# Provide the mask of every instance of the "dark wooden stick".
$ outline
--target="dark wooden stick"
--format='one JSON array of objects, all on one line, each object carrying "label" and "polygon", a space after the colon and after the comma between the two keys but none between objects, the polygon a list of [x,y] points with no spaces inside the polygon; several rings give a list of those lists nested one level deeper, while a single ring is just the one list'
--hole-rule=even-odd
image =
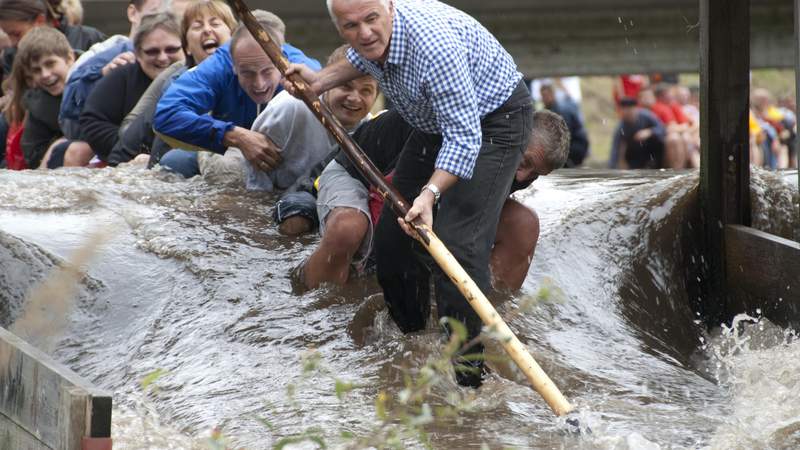
[{"label": "dark wooden stick", "polygon": [[[560,416],[570,412],[574,409],[567,400],[503,320],[476,284],[430,228],[417,219],[412,225],[419,240],[461,292],[488,328],[501,336],[499,340],[504,348],[555,413]],[[409,208],[406,200],[385,179],[371,161],[300,76],[296,74],[288,78],[304,103],[309,107],[324,126],[331,132],[347,155],[356,165],[359,171],[381,194],[398,217],[405,217]],[[279,47],[259,24],[242,0],[228,0],[245,25],[281,73],[285,74],[289,64]]]}]

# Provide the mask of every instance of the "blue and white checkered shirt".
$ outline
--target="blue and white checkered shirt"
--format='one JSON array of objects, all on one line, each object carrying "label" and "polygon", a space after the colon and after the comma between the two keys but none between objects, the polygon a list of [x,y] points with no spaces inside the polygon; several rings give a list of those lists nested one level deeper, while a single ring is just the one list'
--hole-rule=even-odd
[{"label": "blue and white checkered shirt", "polygon": [[427,133],[443,135],[443,142],[434,167],[466,179],[470,179],[482,142],[481,119],[504,103],[509,97],[522,77],[512,58],[488,30],[470,16],[454,8],[435,0],[395,0],[395,10],[387,60],[384,64],[366,60],[351,48],[347,53],[348,60],[356,69],[377,79],[383,92],[394,104],[404,119],[415,128]]}]

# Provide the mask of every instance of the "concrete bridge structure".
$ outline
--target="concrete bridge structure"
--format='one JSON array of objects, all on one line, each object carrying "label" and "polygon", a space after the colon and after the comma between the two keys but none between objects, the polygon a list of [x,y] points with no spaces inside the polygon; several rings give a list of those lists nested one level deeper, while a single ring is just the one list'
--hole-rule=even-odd
[{"label": "concrete bridge structure", "polygon": [[[526,77],[661,72],[699,72],[699,32],[700,10],[698,0],[448,0],[445,2],[471,14],[495,34],[514,57]],[[793,0],[752,0],[750,8],[751,28],[751,64],[753,68],[775,67],[794,68],[793,13]],[[248,7],[269,10],[279,15],[287,24],[287,40],[322,61],[341,41],[332,24],[323,0],[249,0]],[[128,25],[125,15],[127,0],[83,0],[86,24],[96,26],[108,33],[127,33]]]}]

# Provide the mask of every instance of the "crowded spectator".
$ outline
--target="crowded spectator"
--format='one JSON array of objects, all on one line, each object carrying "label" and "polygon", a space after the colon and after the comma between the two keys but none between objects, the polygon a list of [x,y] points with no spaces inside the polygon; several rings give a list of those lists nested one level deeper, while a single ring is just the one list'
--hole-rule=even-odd
[{"label": "crowded spectator", "polygon": [[552,84],[542,84],[540,88],[541,97],[545,108],[561,116],[565,121],[568,127],[570,134],[570,139],[569,154],[566,167],[576,167],[581,165],[589,152],[589,146],[588,135],[584,125],[584,121],[577,104],[568,96],[564,96],[561,100],[557,99],[555,88]]},{"label": "crowded spectator", "polygon": [[778,108],[783,118],[784,125],[787,132],[785,141],[788,151],[789,158],[788,159],[789,163],[788,167],[798,168],[797,151],[797,125],[796,100],[794,95],[785,95],[780,98],[778,102]]},{"label": "crowded spectator", "polygon": [[[280,160],[277,148],[263,135],[250,129],[257,115],[275,94],[282,75],[244,26],[240,25],[229,42],[219,48],[201,64],[176,79],[163,95],[157,106],[153,125],[156,132],[175,149],[160,157],[154,153],[150,157],[160,160],[161,165],[186,177],[200,174],[196,150],[206,150],[222,154],[229,145],[240,149],[245,158],[257,167],[268,169],[276,167]],[[275,14],[257,10],[252,13],[275,42],[279,44],[290,62],[302,62],[318,70],[320,63],[307,57],[299,50],[284,42],[285,25]]]},{"label": "crowded spectator", "polygon": [[686,167],[688,156],[688,144],[684,134],[688,129],[689,120],[681,113],[679,117],[675,115],[675,110],[670,104],[667,94],[668,90],[665,85],[658,85],[656,89],[644,88],[639,93],[639,104],[653,113],[663,125],[666,133],[664,140],[665,149],[660,167],[679,169]]},{"label": "crowded spectator", "polygon": [[623,169],[639,169],[646,168],[653,169],[663,167],[663,162],[665,158],[665,147],[664,142],[666,131],[660,120],[651,112],[647,109],[638,107],[635,98],[624,98],[620,101],[621,113],[621,120],[614,133],[611,151],[611,167]]},{"label": "crowded spectator", "polygon": [[669,88],[669,97],[670,106],[675,113],[676,117],[681,116],[685,117],[687,121],[682,131],[682,135],[686,148],[686,164],[691,168],[699,168],[700,164],[700,122],[699,101],[695,102],[691,89],[687,87],[679,85],[674,85]]},{"label": "crowded spectator", "polygon": [[44,167],[53,169],[63,166],[81,166],[89,162],[92,156],[91,150],[85,142],[73,142],[63,140],[57,119],[61,97],[69,68],[74,61],[74,53],[65,37],[61,32],[49,27],[38,27],[26,33],[19,44],[14,68],[25,72],[29,75],[32,88],[24,90],[24,101],[27,114],[24,122],[21,145],[27,167],[31,168]]},{"label": "crowded spectator", "polygon": [[11,47],[12,45],[11,41],[8,35],[0,28],[0,55],[7,48]]},{"label": "crowded spectator", "polygon": [[694,100],[691,89],[687,87],[679,85],[675,85],[673,88],[673,97],[676,103],[680,106],[682,114],[693,124],[699,124],[700,111],[699,110],[699,103],[695,103]]},{"label": "crowded spectator", "polygon": [[0,144],[0,151],[3,159],[1,167],[16,170],[22,170],[27,168],[21,145],[21,137],[24,130],[23,123],[26,113],[23,103],[23,95],[32,82],[26,72],[19,66],[14,66],[10,75],[2,83],[5,94],[0,123],[0,132],[2,140]]},{"label": "crowded spectator", "polygon": [[[13,46],[17,45],[26,32],[37,26],[45,25],[54,27],[63,33],[74,50],[85,50],[94,44],[105,39],[105,35],[96,29],[91,27],[79,25],[70,25],[64,15],[59,0],[0,0],[0,26],[8,36]],[[2,67],[4,73],[10,73],[16,51],[14,47],[4,49],[2,57]]]},{"label": "crowded spectator", "polygon": [[[186,56],[185,63],[177,62],[161,73],[150,85],[131,112],[124,119],[120,129],[120,139],[111,152],[108,160],[109,164],[114,165],[132,160],[139,154],[149,155],[154,147],[162,149],[167,146],[153,132],[152,125],[157,103],[171,83],[188,69],[203,61],[229,40],[237,22],[230,7],[221,0],[197,0],[186,8],[181,23],[182,43]],[[157,150],[159,154],[164,154],[167,150]]]},{"label": "crowded spectator", "polygon": [[790,167],[790,147],[794,145],[795,127],[795,115],[787,109],[778,107],[774,102],[772,95],[766,89],[758,88],[753,90],[751,100],[752,111],[761,128],[765,131],[766,137],[762,147],[764,159],[764,164],[773,169]]},{"label": "crowded spectator", "polygon": [[615,78],[615,82],[612,88],[612,95],[615,102],[617,113],[621,114],[621,107],[620,103],[623,98],[638,98],[640,90],[648,86],[649,86],[649,79],[646,75],[632,74],[624,74]]},{"label": "crowded spectator", "polygon": [[555,88],[556,99],[560,101],[565,97],[569,97],[574,103],[580,106],[582,101],[581,79],[577,76],[570,76],[566,77],[540,78],[530,80],[529,85],[531,93],[535,103],[541,102],[542,100],[540,92],[541,86],[547,84],[553,85]]},{"label": "crowded spectator", "polygon": [[750,164],[761,167],[764,163],[765,159],[765,148],[770,147],[767,142],[768,136],[766,131],[761,126],[760,122],[756,117],[751,107],[749,111],[749,144]]},{"label": "crowded spectator", "polygon": [[177,17],[183,17],[186,10],[195,0],[170,0],[169,3],[170,11]]},{"label": "crowded spectator", "polygon": [[689,119],[685,116],[680,108],[675,108],[672,100],[669,94],[669,86],[660,84],[652,88],[645,88],[641,90],[638,97],[640,105],[647,108],[656,115],[664,125],[685,125],[689,123]]},{"label": "crowded spectator", "polygon": [[[11,74],[17,44],[26,32],[37,26],[51,26],[63,33],[74,50],[85,50],[95,43],[104,40],[106,35],[91,27],[69,25],[58,0],[0,0],[0,27],[9,38],[11,46],[4,49],[0,58],[0,80],[4,79]],[[0,153],[5,153],[5,145],[10,124],[6,122],[5,116],[0,116]]]},{"label": "crowded spectator", "polygon": [[80,136],[79,117],[90,94],[97,82],[115,68],[135,61],[132,40],[143,16],[156,11],[162,7],[162,0],[131,0],[126,9],[127,18],[130,23],[130,30],[128,36],[114,35],[104,41],[93,46],[77,59],[69,75],[67,85],[64,92],[59,119],[61,127],[67,137],[74,139]]},{"label": "crowded spectator", "polygon": [[[246,185],[249,190],[276,191],[287,190],[275,206],[275,220],[282,234],[296,235],[310,231],[317,225],[316,200],[312,194],[294,185],[298,181],[307,179],[312,168],[337,148],[338,143],[302,101],[283,91],[272,100],[255,120],[252,129],[263,134],[280,149],[281,163],[277,168],[271,169],[256,166],[249,162],[245,163],[246,175]],[[377,98],[378,92],[377,81],[369,76],[364,76],[331,89],[321,95],[321,100],[346,130],[354,130],[370,111]],[[338,48],[330,56],[326,64],[333,64],[345,59],[346,45]]]},{"label": "crowded spectator", "polygon": [[136,62],[115,69],[100,80],[89,95],[80,118],[81,133],[84,141],[88,142],[95,154],[103,161],[107,160],[109,154],[119,138],[119,128],[124,118],[133,108],[154,78],[173,63],[184,58],[179,25],[171,13],[162,12],[147,15],[143,17],[133,40]]},{"label": "crowded spectator", "polygon": [[75,26],[82,25],[83,21],[84,13],[84,9],[81,0],[62,0],[62,6],[64,10],[64,14],[66,18],[67,24]]}]

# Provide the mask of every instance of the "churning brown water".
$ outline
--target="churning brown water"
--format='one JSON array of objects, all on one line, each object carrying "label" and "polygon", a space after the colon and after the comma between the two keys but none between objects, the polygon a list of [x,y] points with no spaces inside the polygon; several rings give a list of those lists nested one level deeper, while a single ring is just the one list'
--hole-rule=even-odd
[{"label": "churning brown water", "polygon": [[[79,374],[115,394],[114,448],[201,448],[212,427],[220,427],[234,447],[269,448],[282,437],[318,426],[331,446],[338,446],[342,430],[361,434],[375,425],[374,402],[378,391],[399,392],[404,368],[416,368],[439,353],[443,337],[434,323],[423,333],[403,337],[383,311],[373,312],[382,299],[375,281],[359,280],[344,288],[295,293],[289,273],[313,250],[317,237],[291,239],[279,236],[271,219],[272,198],[201,178],[187,180],[131,167],[115,169],[0,172],[0,324],[7,327],[23,314],[25,293],[98,230],[111,230],[113,236],[87,266],[73,307],[41,342],[56,342],[49,352]],[[498,307],[518,336],[575,405],[594,433],[582,436],[569,435],[534,391],[514,371],[496,370],[478,392],[473,412],[428,426],[434,448],[580,448],[587,449],[714,448],[800,448],[800,347],[792,332],[762,320],[738,317],[735,326],[704,333],[688,290],[687,267],[701,257],[693,250],[697,177],[694,173],[564,171],[539,180],[519,197],[539,212],[543,233],[523,291]],[[798,240],[796,172],[778,174],[756,171],[753,176],[754,226]],[[343,401],[337,399],[332,380],[321,376],[298,383],[303,369],[300,356],[310,348],[318,350],[328,371],[359,386]],[[546,283],[560,294],[519,316],[514,311]],[[158,368],[164,373],[154,390],[143,391],[139,381]],[[286,387],[298,382],[293,402],[287,400]],[[432,399],[434,405],[446,404],[444,392]],[[254,418],[270,419],[272,431]]]}]

